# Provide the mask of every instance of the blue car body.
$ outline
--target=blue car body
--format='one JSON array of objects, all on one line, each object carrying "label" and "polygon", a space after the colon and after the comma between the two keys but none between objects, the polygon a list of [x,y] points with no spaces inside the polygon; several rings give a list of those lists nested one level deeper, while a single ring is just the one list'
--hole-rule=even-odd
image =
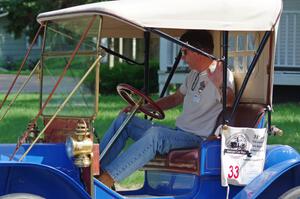
[{"label": "blue car body", "polygon": [[[66,155],[64,144],[37,144],[22,162],[18,162],[17,159],[20,155],[29,145],[24,145],[13,161],[8,161],[9,156],[16,146],[12,144],[2,144],[0,147],[1,154],[0,159],[0,195],[15,193],[32,193],[47,198],[90,198],[89,194],[85,191],[85,188],[79,177],[80,171]],[[185,174],[157,171],[145,171],[145,181],[144,185],[141,189],[133,191],[124,191],[118,193],[108,188],[95,179],[94,182],[94,188],[95,198],[124,198],[132,196],[143,198],[217,198],[226,196],[226,188],[221,186],[220,173],[221,173],[220,152],[220,141],[205,141],[200,150],[201,154],[200,163],[200,175]],[[230,186],[230,198],[267,198],[280,195],[292,188],[300,185],[300,155],[292,147],[281,145],[269,145],[267,149],[265,168],[263,173],[254,179],[251,183],[244,187]]]}]

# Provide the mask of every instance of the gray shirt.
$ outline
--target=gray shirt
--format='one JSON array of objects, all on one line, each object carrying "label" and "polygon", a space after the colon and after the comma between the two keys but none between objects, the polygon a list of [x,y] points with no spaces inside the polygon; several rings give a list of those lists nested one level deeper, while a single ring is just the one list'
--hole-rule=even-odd
[{"label": "gray shirt", "polygon": [[[218,89],[208,77],[206,71],[201,73],[195,71],[191,71],[187,76],[184,83],[180,86],[179,91],[184,95],[183,110],[182,114],[177,118],[176,122],[176,126],[181,129],[195,134],[202,137],[206,137],[210,135],[215,126],[216,122],[218,116],[222,110],[221,96]],[[234,84],[233,75],[228,69],[228,75],[227,86],[234,91]]]}]

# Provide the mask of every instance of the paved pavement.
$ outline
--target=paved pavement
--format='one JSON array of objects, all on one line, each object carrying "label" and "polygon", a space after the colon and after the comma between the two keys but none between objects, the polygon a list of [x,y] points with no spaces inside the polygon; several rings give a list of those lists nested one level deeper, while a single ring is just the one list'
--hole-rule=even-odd
[{"label": "paved pavement", "polygon": [[[15,75],[7,74],[0,74],[0,93],[5,93],[7,92],[15,77]],[[40,81],[37,77],[37,75],[33,75],[32,77],[25,87],[22,92],[25,93],[35,93],[39,92],[40,86]],[[58,87],[57,92],[61,91],[69,93],[75,86],[78,81],[78,80],[69,77],[65,77],[62,81],[60,85],[63,85]],[[45,92],[49,93],[53,88],[58,78],[56,77],[45,77],[44,83],[45,83],[43,92]],[[27,80],[28,76],[21,75],[17,80],[17,81],[12,91],[13,92],[17,92],[24,82]]]},{"label": "paved pavement", "polygon": [[[8,74],[6,75],[0,74],[0,93],[5,93],[7,92],[15,77],[15,75]],[[39,90],[39,81],[37,77],[35,76],[33,76],[24,89],[23,92],[28,92],[32,93],[40,91]],[[13,92],[17,92],[24,82],[26,81],[27,77],[28,76],[20,75],[12,91]]]}]

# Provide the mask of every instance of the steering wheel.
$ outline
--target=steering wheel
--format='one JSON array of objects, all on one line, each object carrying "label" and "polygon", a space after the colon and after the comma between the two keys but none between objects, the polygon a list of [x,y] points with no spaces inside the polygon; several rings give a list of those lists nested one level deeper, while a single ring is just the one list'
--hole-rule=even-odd
[{"label": "steering wheel", "polygon": [[140,91],[133,87],[127,84],[119,84],[117,87],[117,91],[120,96],[132,106],[134,106],[138,105],[138,101],[143,100],[145,104],[146,102],[147,104],[147,108],[141,106],[137,109],[139,110],[145,114],[153,118],[158,119],[164,119],[165,115],[162,109],[150,98],[144,94]]}]

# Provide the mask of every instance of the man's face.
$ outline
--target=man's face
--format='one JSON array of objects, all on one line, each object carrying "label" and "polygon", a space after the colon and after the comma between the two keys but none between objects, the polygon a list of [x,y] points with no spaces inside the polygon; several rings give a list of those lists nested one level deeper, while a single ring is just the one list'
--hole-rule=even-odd
[{"label": "man's face", "polygon": [[181,59],[186,62],[189,66],[190,69],[195,70],[199,72],[203,72],[204,71],[209,67],[210,63],[207,62],[209,61],[211,62],[207,57],[198,53],[192,51],[184,47],[182,47],[181,50],[182,54],[182,58]]}]

